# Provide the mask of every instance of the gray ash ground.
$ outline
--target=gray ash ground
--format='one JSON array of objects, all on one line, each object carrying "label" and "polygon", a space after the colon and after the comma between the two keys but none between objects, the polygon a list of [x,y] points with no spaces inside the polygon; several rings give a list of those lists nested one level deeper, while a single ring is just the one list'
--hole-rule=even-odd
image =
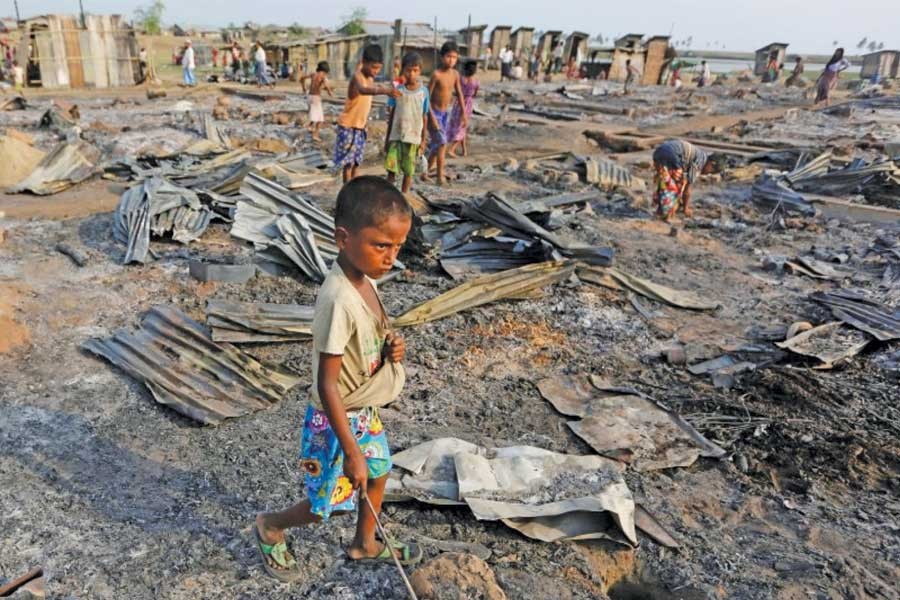
[{"label": "gray ash ground", "polygon": [[[816,248],[851,249],[849,283],[891,298],[879,286],[884,261],[863,254],[879,227],[813,220],[777,224],[747,203],[747,183],[701,186],[697,191],[697,219],[710,227],[681,226],[676,238],[651,218],[643,201],[599,193],[591,213],[568,214],[565,238],[615,246],[617,267],[654,281],[717,299],[723,307],[711,314],[683,311],[640,299],[657,317],[645,321],[622,294],[566,280],[538,299],[493,304],[407,330],[409,379],[404,395],[384,413],[392,451],[439,437],[451,436],[489,447],[527,444],[570,454],[592,453],[537,391],[534,382],[557,373],[593,373],[619,384],[634,386],[694,420],[701,431],[730,452],[726,461],[701,459],[690,468],[624,475],[632,492],[681,542],[677,551],[663,549],[645,537],[635,552],[595,543],[548,544],[530,540],[499,523],[477,522],[468,509],[411,502],[386,506],[385,524],[399,538],[467,541],[490,549],[489,562],[509,598],[603,598],[609,582],[632,570],[636,579],[691,598],[897,598],[900,447],[897,376],[882,367],[897,345],[877,344],[834,373],[813,371],[808,360],[789,356],[775,366],[740,375],[733,390],[715,389],[710,381],[664,361],[660,353],[675,342],[684,344],[693,363],[752,340],[752,328],[828,319],[828,313],[806,298],[812,291],[834,289],[835,284],[760,269],[761,253],[797,256]],[[253,250],[227,236],[227,227],[218,224],[191,246],[153,243],[161,258],[145,266],[121,266],[124,248],[111,238],[111,214],[61,221],[14,221],[0,250],[1,301],[15,304],[14,318],[29,328],[32,342],[0,357],[0,575],[14,576],[37,564],[45,568],[51,598],[405,598],[393,565],[352,565],[342,552],[353,536],[353,518],[341,517],[291,533],[290,544],[305,571],[301,582],[286,587],[263,575],[249,528],[257,511],[283,507],[303,497],[296,461],[307,388],[302,382],[271,410],[205,429],[157,404],[143,386],[78,348],[85,339],[137,326],[144,311],[156,304],[171,302],[201,321],[206,298],[311,304],[317,288],[307,281],[261,275],[245,285],[199,284],[186,274],[190,257],[248,261]],[[491,175],[459,167],[464,178],[445,189],[422,187],[427,196],[467,198],[493,189],[518,200],[562,190],[502,173],[498,166],[510,149],[525,153],[560,144],[557,131],[484,123],[475,139],[493,151]],[[404,255],[411,272],[381,288],[393,315],[454,286],[433,261]],[[310,381],[309,343],[245,345],[251,355],[284,365]],[[52,249],[60,241],[72,242],[88,254],[89,265],[80,270]],[[145,125],[163,138],[170,127],[185,128],[177,116],[153,117]],[[337,187],[329,186],[309,195],[328,209]],[[731,417],[735,425],[704,425],[710,415]],[[253,127],[276,131],[260,117]],[[425,543],[427,558],[440,551]],[[116,112],[97,106],[113,122]]]}]

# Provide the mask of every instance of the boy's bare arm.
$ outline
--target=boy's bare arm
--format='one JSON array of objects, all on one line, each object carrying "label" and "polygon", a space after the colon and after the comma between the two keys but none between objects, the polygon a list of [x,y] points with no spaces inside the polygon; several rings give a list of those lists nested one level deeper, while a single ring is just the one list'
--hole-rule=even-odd
[{"label": "boy's bare arm", "polygon": [[390,107],[389,112],[387,118],[387,127],[385,137],[384,148],[384,152],[387,153],[388,146],[392,128],[394,115],[395,111],[395,107]]},{"label": "boy's bare arm", "polygon": [[353,487],[365,489],[368,477],[368,470],[366,461],[355,437],[351,432],[347,415],[337,386],[337,382],[342,363],[342,356],[320,353],[317,380],[317,390],[332,429],[338,439],[344,454],[344,473],[350,480]]},{"label": "boy's bare arm", "polygon": [[465,109],[465,102],[463,92],[461,85],[461,80],[460,76],[456,72],[454,82],[454,86],[457,96],[457,100],[459,104],[460,109],[461,121],[462,125],[466,125],[468,120]]},{"label": "boy's bare arm", "polygon": [[400,92],[390,85],[386,86],[375,85],[374,80],[370,86],[366,81],[361,72],[357,72],[354,77],[353,82],[355,86],[357,93],[363,95],[387,95],[396,98],[400,96]]}]

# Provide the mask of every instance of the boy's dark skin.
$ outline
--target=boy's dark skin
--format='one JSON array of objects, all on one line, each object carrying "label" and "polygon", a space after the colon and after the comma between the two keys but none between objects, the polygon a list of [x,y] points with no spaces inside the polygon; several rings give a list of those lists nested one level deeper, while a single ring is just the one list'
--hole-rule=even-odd
[{"label": "boy's dark skin", "polygon": [[[459,55],[457,51],[451,50],[442,55],[442,66],[434,72],[429,83],[430,105],[433,110],[445,111],[449,109],[453,99],[453,93],[456,93],[461,113],[461,123],[465,126],[469,122],[465,112],[464,98],[459,73],[455,68]],[[429,172],[436,164],[437,170],[437,185],[444,185],[444,166],[446,154],[446,145],[441,145],[436,152],[429,157]],[[427,172],[422,175],[422,181],[428,181]]]},{"label": "boy's dark skin", "polygon": [[[301,86],[305,88],[305,81],[310,79],[309,95],[316,95],[320,96],[323,90],[327,92],[330,97],[334,97],[333,89],[327,79],[327,72],[318,69],[314,74],[300,77]],[[313,141],[321,141],[319,133],[321,122],[311,122],[308,127],[310,129]]]},{"label": "boy's dark skin", "polygon": [[[413,91],[419,89],[420,83],[419,78],[421,74],[421,64],[414,64],[407,67],[401,71],[405,81],[405,86],[408,90]],[[428,125],[429,117],[433,122],[433,117],[430,112],[423,115],[423,124],[421,141],[419,147],[419,157],[424,152],[426,137],[426,132]],[[388,117],[388,125],[385,137],[385,141],[384,152],[387,153],[393,122],[395,107],[390,110]],[[403,193],[409,192],[411,187],[412,177],[404,173],[401,189]],[[395,183],[395,173],[388,172],[387,178],[391,183]]]},{"label": "boy's dark skin", "polygon": [[[396,98],[400,96],[400,92],[390,85],[386,86],[380,86],[376,85],[374,79],[381,70],[383,66],[383,62],[366,61],[364,60],[356,71],[348,86],[348,98],[354,98],[359,95],[387,95],[391,97]],[[342,175],[343,183],[346,183],[357,176],[358,165],[344,165]]]},{"label": "boy's dark skin", "polygon": [[[321,353],[318,374],[318,393],[329,421],[344,453],[343,473],[360,493],[356,534],[346,554],[353,560],[376,557],[383,551],[384,545],[375,540],[375,518],[362,496],[368,496],[376,512],[380,512],[387,476],[372,480],[368,479],[368,466],[356,439],[352,433],[337,385],[343,356]],[[336,228],[335,239],[339,252],[337,260],[344,273],[372,311],[386,319],[374,288],[366,278],[378,279],[387,274],[392,267],[411,227],[411,219],[403,214],[391,214],[378,224],[362,227],[355,231],[340,226]],[[261,540],[268,545],[284,541],[284,530],[320,521],[320,517],[311,512],[309,500],[305,500],[283,511],[256,515],[256,524]],[[390,331],[385,340],[384,359],[400,363],[405,357],[405,341],[398,335]],[[282,570],[271,558],[267,557],[271,568]],[[400,557],[399,550],[393,551]]]}]

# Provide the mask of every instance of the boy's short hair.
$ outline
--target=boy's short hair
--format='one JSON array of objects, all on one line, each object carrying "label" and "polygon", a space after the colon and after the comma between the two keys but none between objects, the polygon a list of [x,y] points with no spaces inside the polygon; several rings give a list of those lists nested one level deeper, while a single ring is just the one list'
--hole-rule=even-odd
[{"label": "boy's short hair", "polygon": [[459,49],[457,43],[451,40],[444,43],[441,48],[440,51],[441,56],[444,56],[451,52],[459,53]]},{"label": "boy's short hair", "polygon": [[316,71],[319,72],[329,73],[330,71],[330,66],[328,62],[326,61],[320,61],[317,65]]},{"label": "boy's short hair", "polygon": [[470,77],[476,74],[478,66],[476,61],[472,60],[466,62],[463,67],[463,72],[465,76]]},{"label": "boy's short hair", "polygon": [[357,231],[365,227],[377,226],[392,215],[401,215],[411,219],[413,215],[412,208],[402,193],[392,184],[382,177],[368,175],[356,177],[342,187],[337,197],[335,212],[335,225],[353,231]]},{"label": "boy's short hair", "polygon": [[405,69],[417,66],[421,68],[422,66],[422,57],[416,52],[413,51],[406,53],[403,57],[401,65],[401,69],[405,70]]},{"label": "boy's short hair", "polygon": [[384,63],[383,50],[378,44],[369,44],[363,49],[362,58],[363,62],[372,63]]}]

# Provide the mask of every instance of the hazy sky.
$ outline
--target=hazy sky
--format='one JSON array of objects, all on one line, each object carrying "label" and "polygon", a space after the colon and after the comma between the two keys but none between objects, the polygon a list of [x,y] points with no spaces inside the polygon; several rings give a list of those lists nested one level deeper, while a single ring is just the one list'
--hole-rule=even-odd
[{"label": "hazy sky", "polygon": [[[519,0],[515,2],[454,0],[439,2],[378,2],[362,0],[204,0],[189,2],[168,0],[164,18],[165,23],[218,26],[250,20],[267,23],[316,25],[334,27],[356,6],[366,7],[370,18],[390,20],[395,18],[432,22],[437,16],[439,28],[457,29],[466,25],[469,13],[474,24],[532,25],[538,29],[580,30],[607,37],[630,32],[650,34],[672,34],[677,40],[693,36],[695,49],[724,48],[731,50],[754,50],[771,41],[783,41],[791,44],[789,52],[830,52],[835,40],[853,52],[863,36],[884,43],[886,48],[900,49],[900,2],[896,0],[781,0],[650,0],[613,2],[601,0]],[[77,13],[79,0],[18,0],[22,17],[50,13]],[[97,13],[118,13],[131,17],[135,7],[146,4],[148,0],[83,0],[85,11]],[[7,14],[14,14],[13,0],[0,0]]]}]

